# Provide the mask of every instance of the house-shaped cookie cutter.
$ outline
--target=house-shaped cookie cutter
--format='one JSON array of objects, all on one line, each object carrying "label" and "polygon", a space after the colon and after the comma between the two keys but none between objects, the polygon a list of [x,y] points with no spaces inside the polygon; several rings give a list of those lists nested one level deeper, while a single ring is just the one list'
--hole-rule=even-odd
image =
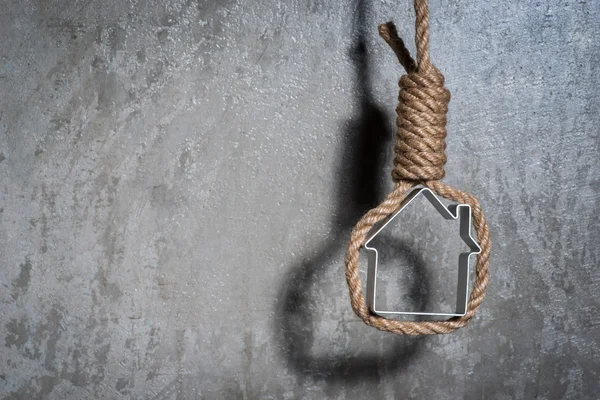
[{"label": "house-shaped cookie cutter", "polygon": [[[471,255],[480,253],[481,249],[477,242],[471,235],[471,226],[472,222],[471,207],[467,204],[453,204],[446,207],[434,193],[428,188],[419,187],[414,189],[405,197],[398,210],[382,221],[380,226],[368,236],[363,246],[367,252],[368,258],[367,287],[367,304],[371,312],[380,316],[393,315],[420,315],[449,317],[456,316],[464,316],[467,312],[470,263]],[[423,195],[446,220],[459,220],[459,235],[469,248],[469,252],[464,252],[459,255],[458,266],[458,276],[456,309],[454,313],[394,311],[377,309],[376,301],[377,287],[378,249],[369,246],[370,242],[382,231],[419,195]]]}]

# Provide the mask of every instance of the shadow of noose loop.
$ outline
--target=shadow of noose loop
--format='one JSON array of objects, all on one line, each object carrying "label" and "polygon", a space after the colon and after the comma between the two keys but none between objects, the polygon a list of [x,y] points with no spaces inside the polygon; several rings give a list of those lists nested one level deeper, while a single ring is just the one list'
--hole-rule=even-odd
[{"label": "shadow of noose loop", "polygon": [[[380,379],[382,375],[399,371],[418,355],[423,338],[403,337],[382,333],[386,346],[385,355],[378,348],[366,349],[363,343],[349,343],[354,346],[363,345],[364,354],[354,355],[336,353],[314,354],[313,344],[319,339],[316,331],[322,304],[317,304],[315,289],[324,283],[323,277],[330,265],[339,263],[340,280],[344,281],[343,261],[337,257],[346,247],[353,225],[368,210],[376,206],[385,196],[383,171],[391,150],[392,133],[386,116],[377,106],[370,93],[368,62],[364,35],[360,34],[351,55],[355,65],[357,88],[360,97],[358,118],[351,120],[344,137],[344,146],[340,162],[336,206],[331,224],[334,228],[330,239],[322,244],[314,257],[300,260],[282,284],[278,298],[275,332],[282,353],[289,368],[299,375],[332,382],[341,381],[348,384]],[[421,275],[426,268],[420,255],[414,253],[405,243],[389,241],[396,247],[391,253],[402,259],[401,264],[414,268],[415,275]],[[421,300],[412,306],[416,309],[425,309],[429,299],[420,293],[428,293],[427,281],[420,281],[418,287],[410,287],[410,295]],[[360,25],[365,14],[363,2],[359,2],[358,12]],[[335,295],[342,297],[349,305],[348,292],[345,290]],[[356,317],[356,323],[363,323]]]},{"label": "shadow of noose loop", "polygon": [[[314,354],[313,345],[316,341],[315,334],[319,318],[319,305],[311,295],[321,282],[319,278],[336,255],[331,251],[344,242],[333,240],[325,243],[315,259],[303,262],[296,266],[293,273],[283,285],[282,302],[279,312],[278,327],[278,334],[288,366],[297,373],[315,378],[321,378],[331,382],[343,380],[347,383],[357,383],[369,380],[379,380],[383,374],[396,372],[405,367],[418,353],[422,338],[402,337],[384,333],[380,333],[390,345],[386,347],[385,354],[381,354],[380,349],[363,349],[368,350],[367,354],[351,355],[345,353],[337,354]],[[402,242],[396,242],[392,250],[394,254],[398,254],[400,259],[395,261],[404,265],[410,265],[415,271],[424,270],[425,266],[421,258]],[[413,304],[414,308],[425,309],[429,298],[420,295],[423,284],[411,288],[411,297],[421,300]],[[346,301],[347,291],[341,293]],[[361,323],[357,316],[357,323]]]}]

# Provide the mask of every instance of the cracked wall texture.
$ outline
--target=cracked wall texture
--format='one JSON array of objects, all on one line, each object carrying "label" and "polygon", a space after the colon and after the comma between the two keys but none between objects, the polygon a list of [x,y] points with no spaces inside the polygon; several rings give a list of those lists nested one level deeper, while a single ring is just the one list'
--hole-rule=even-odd
[{"label": "cracked wall texture", "polygon": [[393,19],[412,50],[414,15],[410,1],[184,1],[4,0],[0,27],[0,399],[358,399],[371,398],[598,399],[600,387],[600,246],[600,66],[600,2],[578,0],[458,2],[432,0],[432,59],[444,73],[453,96],[449,116],[447,182],[479,196],[487,212],[493,240],[492,281],[484,306],[468,327],[450,335],[417,339],[392,336],[365,326],[350,310],[342,260],[350,229],[359,216],[389,191],[394,112],[401,68],[377,33],[377,24]]}]

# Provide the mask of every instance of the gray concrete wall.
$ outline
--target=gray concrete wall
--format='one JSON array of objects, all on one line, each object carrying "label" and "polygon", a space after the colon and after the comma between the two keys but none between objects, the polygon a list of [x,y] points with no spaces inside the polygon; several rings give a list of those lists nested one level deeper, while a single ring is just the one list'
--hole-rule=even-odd
[{"label": "gray concrete wall", "polygon": [[335,2],[317,1],[22,1],[3,1],[0,13],[0,333],[0,397],[12,399],[358,399],[371,398],[598,399],[600,375],[599,160],[600,134],[600,3],[593,1],[432,1],[432,59],[445,74],[453,97],[449,118],[447,183],[477,194],[487,211],[494,243],[491,286],[483,307],[468,327],[450,335],[413,339],[382,333],[364,325],[350,310],[343,270],[344,247],[354,221],[390,189],[390,157],[400,65],[377,34],[377,24],[392,19],[412,47],[414,16],[410,1]]}]

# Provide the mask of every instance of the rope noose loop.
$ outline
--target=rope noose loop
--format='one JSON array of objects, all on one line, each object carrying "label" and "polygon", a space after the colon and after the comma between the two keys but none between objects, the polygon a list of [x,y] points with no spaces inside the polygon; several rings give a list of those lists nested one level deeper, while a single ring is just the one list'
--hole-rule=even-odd
[{"label": "rope noose loop", "polygon": [[[379,27],[379,33],[390,46],[407,72],[400,80],[399,104],[397,108],[397,131],[392,178],[396,184],[395,188],[380,205],[369,211],[361,218],[353,229],[345,260],[347,281],[353,310],[365,323],[378,329],[398,334],[417,335],[449,333],[465,325],[472,319],[483,300],[489,280],[489,263],[491,248],[489,229],[481,205],[476,197],[440,182],[445,175],[446,121],[450,92],[444,87],[444,75],[430,62],[429,49],[429,15],[428,0],[414,0],[416,15],[416,40],[417,56],[415,61],[399,37],[393,24],[389,22]],[[371,313],[366,304],[363,292],[363,284],[359,274],[359,252],[373,226],[398,209],[410,189],[419,184],[425,186],[446,199],[471,206],[473,223],[481,250],[477,257],[475,282],[470,294],[467,312],[464,316],[452,318],[446,321],[427,321],[415,322],[390,320]]]}]

